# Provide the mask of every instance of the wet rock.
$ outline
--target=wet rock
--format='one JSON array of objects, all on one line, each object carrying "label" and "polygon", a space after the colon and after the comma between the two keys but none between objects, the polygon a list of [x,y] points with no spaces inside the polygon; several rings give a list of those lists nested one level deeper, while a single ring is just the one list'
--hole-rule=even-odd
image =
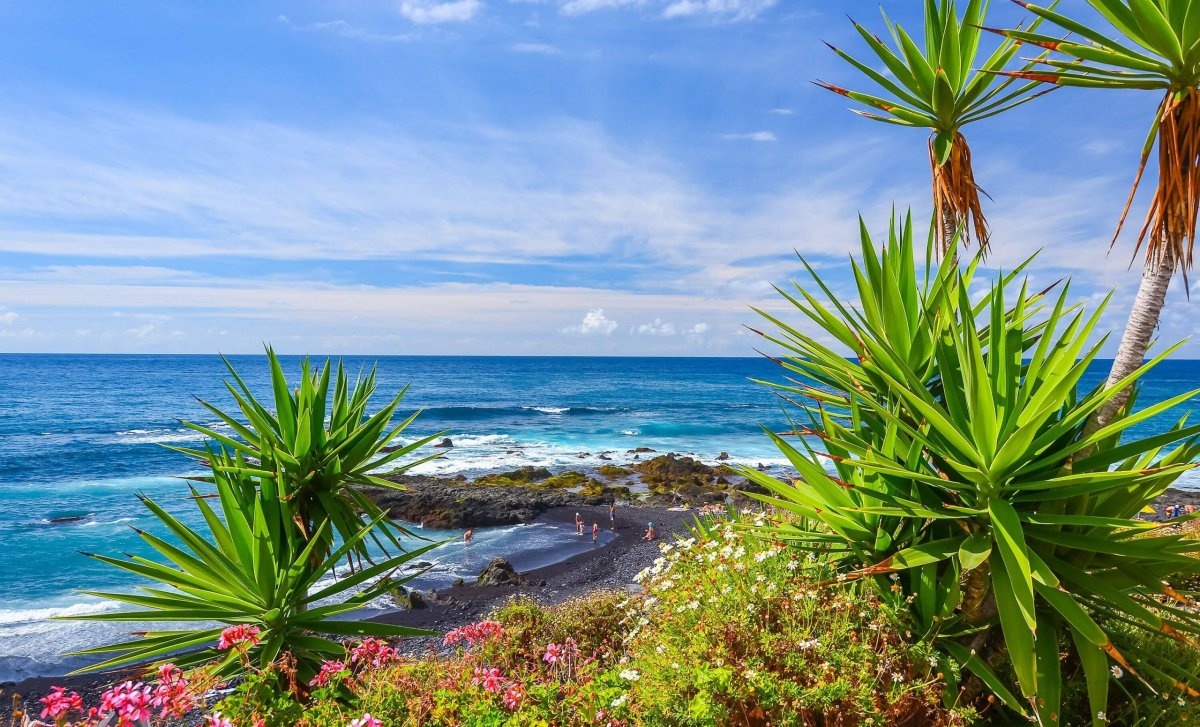
[{"label": "wet rock", "polygon": [[462,587],[465,583],[464,579],[460,577],[456,579],[452,584],[453,587]]},{"label": "wet rock", "polygon": [[643,481],[649,485],[661,485],[673,489],[686,485],[703,486],[715,480],[715,469],[690,457],[678,457],[672,453],[634,464],[633,469],[642,475]]},{"label": "wet rock", "polygon": [[650,453],[656,452],[656,450],[646,447],[636,447],[638,448],[628,450],[627,453],[631,454]]},{"label": "wet rock", "polygon": [[474,585],[481,586],[514,585],[521,585],[525,580],[513,567],[507,560],[501,557],[494,557],[480,573]]},{"label": "wet rock", "polygon": [[437,448],[451,448],[454,446],[452,441],[449,437],[445,437],[439,442],[431,446]]},{"label": "wet rock", "polygon": [[726,461],[730,459],[729,453],[723,450],[717,458],[718,461]]},{"label": "wet rock", "polygon": [[598,457],[599,460],[610,461],[611,457],[606,454],[600,454]]},{"label": "wet rock", "polygon": [[487,475],[475,479],[476,484],[506,485],[535,483],[545,481],[553,476],[552,472],[544,467],[536,467],[527,465],[511,471]]},{"label": "wet rock", "polygon": [[584,505],[602,505],[606,500],[597,496],[590,497],[571,492],[566,488],[582,486],[588,479],[580,473],[564,473],[530,485],[484,486],[446,479],[422,476],[393,476],[388,478],[406,486],[403,490],[387,488],[362,488],[363,492],[394,518],[419,523],[430,529],[451,529],[513,524],[530,522],[547,510],[557,507],[578,507]]}]

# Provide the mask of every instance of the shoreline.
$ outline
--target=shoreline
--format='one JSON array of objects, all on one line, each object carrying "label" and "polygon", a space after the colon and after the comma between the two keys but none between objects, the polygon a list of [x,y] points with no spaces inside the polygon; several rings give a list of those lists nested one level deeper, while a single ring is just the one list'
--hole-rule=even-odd
[{"label": "shoreline", "polygon": [[[633,585],[633,575],[650,565],[659,553],[658,543],[684,533],[695,511],[672,511],[665,508],[619,506],[617,512],[616,538],[558,562],[521,573],[526,582],[518,586],[477,586],[469,584],[437,589],[438,603],[429,602],[419,609],[399,609],[371,616],[368,620],[405,625],[439,632],[437,636],[411,638],[400,641],[398,647],[405,655],[416,656],[442,648],[442,632],[483,618],[514,595],[528,595],[543,603],[554,604],[598,590],[621,590]],[[112,672],[69,676],[32,676],[18,681],[0,682],[0,721],[11,715],[12,694],[21,694],[29,710],[54,686],[65,686],[80,693],[89,704],[98,701],[99,695],[118,679]],[[607,506],[572,506],[549,509],[530,522],[572,523],[575,511],[585,514],[585,523],[598,522],[605,526],[609,520]],[[654,521],[659,540],[652,542],[641,541],[647,521]],[[581,537],[590,538],[590,532]]]},{"label": "shoreline", "polygon": [[[525,581],[520,585],[459,585],[436,589],[436,603],[429,598],[430,591],[419,591],[427,603],[417,609],[398,609],[372,615],[367,620],[408,626],[439,632],[436,636],[407,638],[398,643],[397,648],[409,658],[444,650],[441,633],[481,619],[513,597],[530,597],[545,605],[557,604],[600,590],[622,590],[633,593],[639,590],[632,578],[659,556],[659,542],[669,542],[677,535],[684,536],[698,509],[673,510],[661,505],[618,503],[615,532],[618,537],[557,562],[519,573]],[[17,681],[0,682],[0,720],[11,716],[12,694],[21,694],[29,710],[53,686],[65,686],[80,693],[86,701],[96,702],[102,692],[119,678],[112,673],[71,675],[33,676]],[[573,524],[575,511],[583,514],[586,523],[597,522],[607,529],[608,506],[575,504],[548,508],[527,522],[536,523]],[[1182,505],[1190,503],[1200,506],[1200,492],[1170,488],[1155,500],[1157,515],[1141,517],[1148,520],[1163,521],[1162,509],[1169,504]],[[641,540],[648,521],[654,521],[659,538],[652,543]]]}]

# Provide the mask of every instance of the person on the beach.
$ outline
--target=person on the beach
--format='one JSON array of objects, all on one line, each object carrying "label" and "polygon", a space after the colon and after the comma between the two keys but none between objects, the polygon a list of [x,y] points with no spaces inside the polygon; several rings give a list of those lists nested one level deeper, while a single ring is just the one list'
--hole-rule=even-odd
[{"label": "person on the beach", "polygon": [[609,510],[610,525],[611,529],[616,530],[616,505],[615,501],[610,503]]},{"label": "person on the beach", "polygon": [[1185,505],[1185,512],[1190,515],[1195,513],[1196,509],[1195,505],[1189,503]]},{"label": "person on the beach", "polygon": [[584,533],[584,523],[583,519],[578,511],[575,515],[575,522],[577,530],[578,535],[582,536]]},{"label": "person on the beach", "polygon": [[647,530],[642,540],[651,541],[656,539],[656,531],[654,527],[653,522],[649,522]]},{"label": "person on the beach", "polygon": [[464,537],[464,544],[468,544],[472,541],[473,537],[473,528],[468,528],[464,534],[463,539]]},{"label": "person on the beach", "polygon": [[592,530],[592,534],[593,542],[594,543],[598,542],[599,528],[598,522],[593,524]]}]

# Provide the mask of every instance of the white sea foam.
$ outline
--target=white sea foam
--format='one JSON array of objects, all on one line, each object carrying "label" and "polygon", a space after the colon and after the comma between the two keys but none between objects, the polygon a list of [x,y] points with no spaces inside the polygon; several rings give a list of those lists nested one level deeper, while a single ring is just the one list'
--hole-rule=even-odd
[{"label": "white sea foam", "polygon": [[570,407],[535,406],[523,406],[522,409],[531,410],[554,415],[563,414],[570,411]]},{"label": "white sea foam", "polygon": [[137,519],[133,517],[122,517],[111,520],[103,520],[91,521],[80,524],[79,527],[93,527],[105,525],[115,525],[134,521]]},{"label": "white sea foam", "polygon": [[104,612],[120,608],[121,604],[115,601],[106,600],[97,602],[83,602],[60,606],[39,608],[17,609],[0,609],[0,627],[9,627],[32,622],[38,622],[57,617],[78,616]]}]

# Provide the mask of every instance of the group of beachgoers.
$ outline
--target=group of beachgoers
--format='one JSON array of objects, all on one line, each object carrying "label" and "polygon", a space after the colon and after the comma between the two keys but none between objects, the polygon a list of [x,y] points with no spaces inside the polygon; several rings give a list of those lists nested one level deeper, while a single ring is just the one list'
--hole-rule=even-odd
[{"label": "group of beachgoers", "polygon": [[[647,541],[653,541],[658,537],[652,520],[648,525],[642,540]],[[583,517],[577,512],[574,517],[578,536],[585,536],[585,525]],[[616,531],[616,503],[612,502],[609,506],[609,513],[610,529]],[[592,543],[598,543],[600,528],[596,521],[591,527]],[[463,535],[464,544],[468,544],[473,541],[474,528],[468,528]]]},{"label": "group of beachgoers", "polygon": [[[615,531],[617,527],[616,522],[616,501],[610,503],[608,511],[611,530]],[[575,515],[575,523],[578,536],[585,536],[585,521],[578,511]],[[642,540],[648,541],[656,539],[657,535],[654,527],[653,522],[648,522],[648,526]],[[600,530],[599,523],[594,522],[591,528],[592,542],[597,544]]]},{"label": "group of beachgoers", "polygon": [[1197,509],[1195,505],[1191,504],[1187,504],[1182,507],[1178,505],[1169,505],[1164,508],[1163,511],[1164,516],[1168,519],[1173,519],[1181,516],[1185,514],[1190,515],[1195,513]]}]

